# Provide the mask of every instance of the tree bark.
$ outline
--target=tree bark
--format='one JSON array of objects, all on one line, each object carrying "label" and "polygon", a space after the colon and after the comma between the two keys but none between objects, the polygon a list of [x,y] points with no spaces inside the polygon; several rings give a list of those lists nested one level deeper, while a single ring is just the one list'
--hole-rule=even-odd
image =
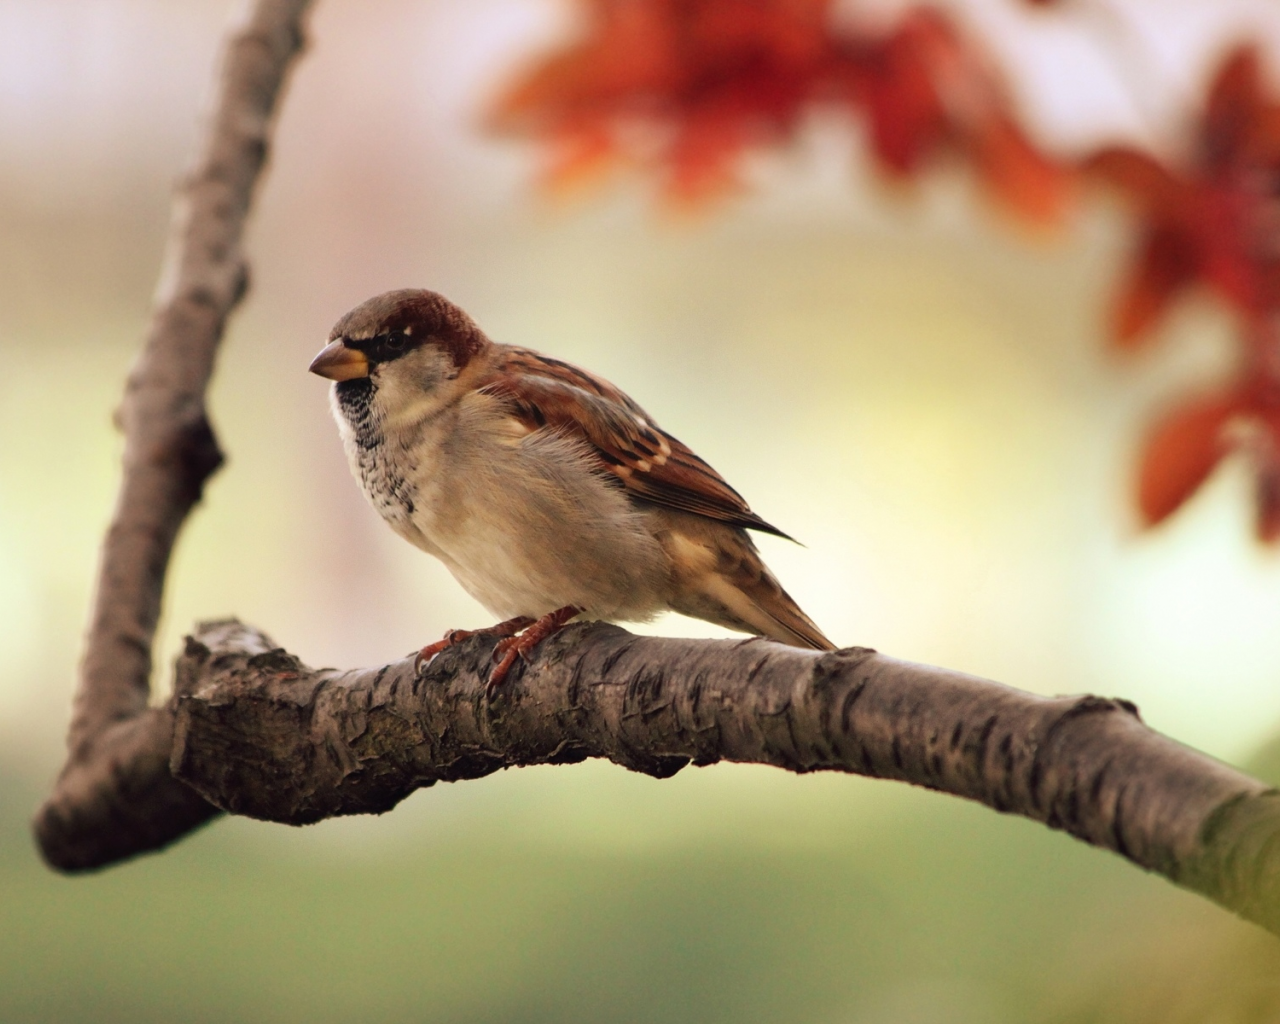
[{"label": "tree bark", "polygon": [[[136,794],[156,791],[139,780],[148,773],[180,780],[212,805],[229,812],[298,826],[336,815],[385,812],[414,790],[438,782],[478,778],[507,767],[573,763],[597,756],[662,779],[688,766],[728,761],[770,764],[795,772],[833,770],[917,784],[1027,817],[1119,854],[1280,934],[1280,797],[1265,784],[1147,729],[1129,702],[1090,696],[1045,698],[952,671],[903,662],[858,647],[823,655],[759,640],[705,641],[638,637],[611,625],[580,623],[544,643],[492,699],[485,696],[493,638],[477,638],[444,652],[419,672],[412,659],[364,670],[310,669],[257,631],[232,620],[206,624],[186,644],[169,710],[153,712],[137,761],[114,775],[130,787],[111,803],[144,818],[170,813],[161,801],[145,809]],[[72,867],[83,867],[86,848],[108,861],[121,852],[96,831],[84,837]],[[171,740],[168,764],[158,755]]]},{"label": "tree bark", "polygon": [[[180,527],[201,496],[204,483],[224,460],[205,412],[205,393],[227,317],[245,293],[249,271],[240,244],[255,186],[266,160],[274,112],[288,71],[303,45],[302,22],[311,0],[253,0],[227,37],[212,107],[196,161],[175,196],[169,241],[145,345],[129,377],[116,420],[125,436],[123,481],[103,548],[94,604],[68,738],[69,758],[51,797],[39,812],[34,825],[42,850],[60,849],[62,833],[96,831],[122,854],[161,846],[217,811],[165,774],[128,767],[165,763],[168,747],[169,711],[149,709],[152,647],[170,555]],[[127,777],[123,789],[114,784],[121,772]]]}]

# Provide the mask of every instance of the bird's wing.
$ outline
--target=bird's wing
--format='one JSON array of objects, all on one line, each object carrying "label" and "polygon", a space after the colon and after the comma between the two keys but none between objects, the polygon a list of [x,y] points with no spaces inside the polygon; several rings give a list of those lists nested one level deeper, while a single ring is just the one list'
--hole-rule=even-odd
[{"label": "bird's wing", "polygon": [[680,441],[660,429],[640,407],[619,389],[579,368],[529,350],[511,347],[505,350],[490,381],[481,390],[506,402],[512,414],[531,430],[550,428],[588,442],[602,469],[615,477],[631,495],[655,504],[791,539],[788,535],[759,517],[720,475]]}]

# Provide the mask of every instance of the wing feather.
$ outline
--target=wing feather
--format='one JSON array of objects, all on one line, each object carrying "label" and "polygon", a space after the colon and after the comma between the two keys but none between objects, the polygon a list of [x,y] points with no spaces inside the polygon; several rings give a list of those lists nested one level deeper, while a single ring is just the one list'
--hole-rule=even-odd
[{"label": "wing feather", "polygon": [[603,470],[615,476],[630,494],[652,503],[745,528],[793,539],[752,512],[745,500],[719,474],[684,444],[658,427],[642,408],[619,389],[575,366],[525,349],[508,347],[500,359],[493,380],[481,390],[507,402],[512,414],[530,429],[552,428],[588,442]]}]

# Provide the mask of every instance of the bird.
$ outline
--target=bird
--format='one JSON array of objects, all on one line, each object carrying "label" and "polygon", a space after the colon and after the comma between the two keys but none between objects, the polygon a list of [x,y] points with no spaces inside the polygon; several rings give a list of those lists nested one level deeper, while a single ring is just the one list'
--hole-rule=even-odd
[{"label": "bird", "polygon": [[793,646],[830,652],[835,646],[786,592],[762,560],[748,530],[792,539],[756,514],[721,476],[617,387],[582,368],[527,348],[492,341],[464,310],[432,290],[401,289],[370,297],[338,320],[309,370],[331,381],[330,404],[351,470],[373,508],[398,535],[443,562],[461,586],[500,622],[488,629],[451,631],[419,652],[419,664],[477,632],[499,636],[485,690],[493,696],[515,663],[574,618],[643,623],[668,610]]}]

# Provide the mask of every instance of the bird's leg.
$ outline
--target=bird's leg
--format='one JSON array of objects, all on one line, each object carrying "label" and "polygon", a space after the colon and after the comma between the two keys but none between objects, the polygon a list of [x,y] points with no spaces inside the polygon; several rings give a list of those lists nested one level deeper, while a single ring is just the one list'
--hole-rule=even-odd
[{"label": "bird's leg", "polygon": [[419,651],[415,661],[415,669],[419,669],[438,653],[447,648],[477,635],[495,635],[506,638],[511,637],[523,629],[534,624],[535,620],[529,617],[516,617],[479,630],[451,630],[440,640],[426,646]]},{"label": "bird's leg", "polygon": [[502,685],[517,657],[524,658],[540,643],[562,629],[581,609],[574,606],[565,606],[539,618],[518,635],[510,635],[499,642],[494,651],[494,657],[500,659],[491,672],[486,688],[489,697]]}]

